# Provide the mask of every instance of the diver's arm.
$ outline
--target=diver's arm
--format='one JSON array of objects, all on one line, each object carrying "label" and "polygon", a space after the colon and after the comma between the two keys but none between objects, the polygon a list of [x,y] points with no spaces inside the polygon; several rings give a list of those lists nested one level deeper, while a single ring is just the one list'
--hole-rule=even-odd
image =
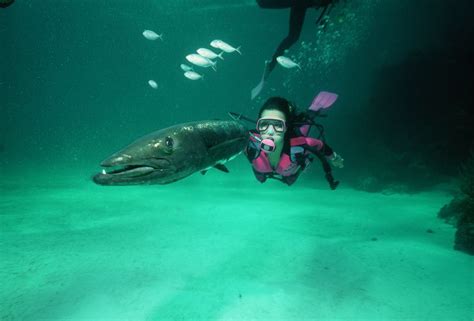
[{"label": "diver's arm", "polygon": [[328,157],[332,157],[332,156],[334,153],[333,149],[328,145],[325,143],[323,143],[323,145],[321,149],[321,153],[322,152],[324,156]]},{"label": "diver's arm", "polygon": [[251,162],[259,156],[260,152],[259,144],[258,143],[255,138],[253,138],[250,134],[249,138],[248,143],[244,151],[245,154],[250,163]]},{"label": "diver's arm", "polygon": [[332,174],[332,169],[327,156],[325,154],[324,150],[324,146],[327,146],[326,153],[329,149],[332,151],[328,145],[324,144],[320,151],[316,146],[311,146],[307,145],[306,144],[305,149],[309,151],[319,158],[323,167],[323,169],[325,173],[325,177],[329,184],[331,189],[335,190],[339,183],[340,182],[335,180]]},{"label": "diver's arm", "polygon": [[325,143],[323,143],[323,147],[321,148],[321,152],[330,162],[332,166],[339,168],[343,168],[344,166],[344,159],[338,154],[328,145]]},{"label": "diver's arm", "polygon": [[245,150],[244,152],[249,162],[251,162],[258,157],[258,153],[257,149],[254,148],[248,145]]}]

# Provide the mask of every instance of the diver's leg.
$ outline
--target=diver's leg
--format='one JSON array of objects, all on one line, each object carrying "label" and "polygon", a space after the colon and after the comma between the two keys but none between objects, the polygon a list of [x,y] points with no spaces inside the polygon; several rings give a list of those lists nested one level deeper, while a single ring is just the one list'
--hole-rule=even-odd
[{"label": "diver's leg", "polygon": [[289,48],[298,40],[301,33],[306,12],[306,8],[300,7],[297,8],[293,7],[290,12],[289,31],[287,36],[279,45],[274,53],[272,58],[268,65],[266,70],[267,76],[274,68],[277,62],[276,58],[284,53],[285,50]]},{"label": "diver's leg", "polygon": [[338,0],[308,0],[313,3],[312,4],[313,7],[318,7],[316,8],[328,6],[329,4],[333,3]]},{"label": "diver's leg", "polygon": [[12,4],[14,4],[12,3],[16,0],[0,0],[0,8],[6,8]]},{"label": "diver's leg", "polygon": [[284,51],[293,45],[299,38],[302,28],[307,7],[304,3],[308,0],[257,0],[258,4],[262,7],[271,8],[284,8],[291,5],[289,28],[288,36],[281,42],[273,55],[271,60],[265,62],[264,72],[261,80],[257,86],[251,90],[251,99],[254,99],[261,91],[269,75],[275,67],[277,62],[276,58],[284,53]]},{"label": "diver's leg", "polygon": [[313,7],[317,7],[317,8],[329,5],[333,0],[256,0],[259,7],[269,9],[279,9],[295,7],[307,7],[305,8]]},{"label": "diver's leg", "polygon": [[325,172],[325,177],[329,184],[331,189],[334,191],[339,184],[339,181],[335,180],[332,174],[332,170],[328,160],[323,154],[323,153],[318,151],[314,153],[320,160],[322,164],[324,172]]},{"label": "diver's leg", "polygon": [[257,2],[258,6],[262,8],[273,9],[277,9],[288,8],[292,7],[295,1],[298,1],[296,0],[257,0]]}]

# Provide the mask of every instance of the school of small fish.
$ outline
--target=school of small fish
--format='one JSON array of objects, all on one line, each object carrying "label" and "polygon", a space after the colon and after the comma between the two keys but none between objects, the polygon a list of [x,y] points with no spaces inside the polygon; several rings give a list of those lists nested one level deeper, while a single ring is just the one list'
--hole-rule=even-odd
[{"label": "school of small fish", "polygon": [[[220,53],[217,53],[211,49],[207,48],[197,48],[196,53],[192,53],[185,56],[186,60],[193,65],[203,68],[207,68],[211,67],[215,71],[217,71],[217,64],[216,57],[224,61],[223,54],[228,53],[237,52],[241,55],[240,46],[236,48],[229,44],[221,40],[217,39],[210,42],[210,46],[221,51]],[[180,67],[184,72],[185,77],[191,80],[196,80],[203,79],[203,75],[193,70],[193,68],[185,64],[181,64]]]},{"label": "school of small fish", "polygon": [[[207,48],[198,48],[195,53],[188,54],[184,58],[191,64],[203,68],[207,68],[211,67],[214,71],[217,71],[217,63],[216,59],[224,60],[223,54],[226,53],[226,54],[235,52],[242,54],[240,50],[241,47],[235,47],[220,39],[216,39],[209,42],[212,48],[220,50],[220,53],[217,53],[211,49]],[[183,63],[179,65],[185,78],[192,80],[199,80],[204,78],[203,74],[198,73],[192,66]],[[301,70],[301,66],[296,62],[285,56],[280,56],[276,58],[279,65],[285,68],[290,69],[297,68]],[[159,39],[163,42],[163,34],[159,34],[152,30],[144,30],[142,34],[147,40],[155,41],[155,40]],[[156,89],[159,87],[155,80],[149,80],[148,83],[151,88]]]},{"label": "school of small fish", "polygon": [[[240,46],[236,48],[229,44],[219,39],[215,39],[209,43],[212,48],[220,50],[220,53],[216,53],[214,50],[207,48],[198,48],[195,53],[188,54],[184,58],[191,64],[203,68],[207,68],[211,67],[214,71],[217,71],[216,67],[217,63],[216,59],[224,60],[223,54],[236,52],[242,54],[240,50]],[[204,75],[199,73],[190,65],[183,63],[179,65],[185,78],[192,80],[204,79]],[[142,32],[142,34],[147,40],[154,41],[158,39],[163,40],[163,34],[160,34],[152,30],[147,29]],[[151,88],[156,89],[158,88],[158,83],[154,80],[149,80],[148,83]]]}]

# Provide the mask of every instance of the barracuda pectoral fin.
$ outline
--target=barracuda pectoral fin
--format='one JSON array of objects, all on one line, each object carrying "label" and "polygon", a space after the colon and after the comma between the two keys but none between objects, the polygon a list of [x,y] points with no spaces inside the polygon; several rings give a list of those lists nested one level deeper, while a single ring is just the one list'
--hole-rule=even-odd
[{"label": "barracuda pectoral fin", "polygon": [[229,171],[227,167],[225,165],[221,164],[217,164],[213,167],[219,170],[224,172],[229,173]]},{"label": "barracuda pectoral fin", "polygon": [[[219,163],[219,164],[214,165],[213,167],[217,169],[226,173],[229,173],[230,172],[228,168],[224,165]],[[203,175],[207,174],[208,168],[206,169],[201,171],[200,173]]]}]

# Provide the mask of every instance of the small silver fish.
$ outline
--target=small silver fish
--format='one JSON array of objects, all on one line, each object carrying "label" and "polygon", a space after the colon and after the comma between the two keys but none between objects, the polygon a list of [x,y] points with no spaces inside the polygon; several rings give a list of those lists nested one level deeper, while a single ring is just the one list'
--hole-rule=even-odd
[{"label": "small silver fish", "polygon": [[216,62],[214,62],[209,59],[198,54],[190,54],[186,56],[186,59],[193,64],[198,66],[207,68],[208,67],[212,67],[215,71],[216,69],[215,68]]},{"label": "small silver fish", "polygon": [[222,57],[223,51],[219,54],[217,54],[211,50],[206,48],[199,48],[198,50],[197,48],[197,53],[202,56],[210,59],[214,59],[218,57],[219,58],[223,60],[225,59]]},{"label": "small silver fish", "polygon": [[278,56],[276,59],[279,64],[285,68],[291,69],[296,67],[300,69],[301,71],[301,66],[289,58],[284,56]]},{"label": "small silver fish", "polygon": [[193,69],[192,67],[185,64],[180,64],[180,68],[185,72],[188,71],[192,71]]},{"label": "small silver fish", "polygon": [[158,83],[157,85],[156,81],[152,80],[149,80],[148,83],[150,86],[151,87],[154,89],[157,89],[158,87]]},{"label": "small silver fish", "polygon": [[158,34],[155,32],[151,30],[144,30],[143,33],[142,33],[145,38],[149,40],[156,40],[158,39],[163,40],[162,36],[164,35],[162,34]]},{"label": "small silver fish", "polygon": [[239,53],[239,54],[243,54],[240,51],[240,46],[236,48],[221,40],[217,39],[212,41],[211,41],[210,45],[215,48],[222,50],[227,53],[230,53],[235,51]]},{"label": "small silver fish", "polygon": [[198,80],[203,78],[203,76],[194,71],[186,71],[184,74],[185,77],[191,80]]}]

